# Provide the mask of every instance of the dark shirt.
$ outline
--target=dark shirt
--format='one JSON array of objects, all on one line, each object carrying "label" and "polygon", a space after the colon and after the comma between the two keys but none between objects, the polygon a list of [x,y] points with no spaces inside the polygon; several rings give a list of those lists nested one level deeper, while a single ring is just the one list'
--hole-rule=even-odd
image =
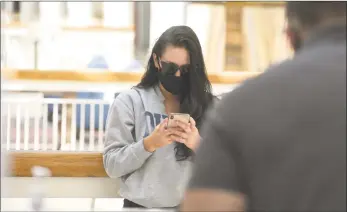
[{"label": "dark shirt", "polygon": [[190,187],[195,188],[204,188],[223,189],[245,194],[247,201],[246,207],[251,211],[346,211],[346,30],[345,26],[333,26],[317,32],[305,42],[301,50],[296,54],[294,58],[272,67],[263,74],[247,82],[225,96],[211,112],[202,131],[203,140],[196,157],[196,163]]}]

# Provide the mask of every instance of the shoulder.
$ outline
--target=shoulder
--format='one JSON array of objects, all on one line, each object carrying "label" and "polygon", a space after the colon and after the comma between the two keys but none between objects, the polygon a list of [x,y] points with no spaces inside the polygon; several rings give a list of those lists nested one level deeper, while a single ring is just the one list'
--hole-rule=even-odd
[{"label": "shoulder", "polygon": [[283,73],[284,75],[292,66],[292,62],[288,60],[282,63],[274,65],[265,70],[264,72],[253,78],[245,80],[245,81],[236,87],[230,92],[224,95],[222,101],[225,102],[233,102],[235,105],[235,99],[242,101],[247,100],[247,102],[257,101],[257,98],[249,98],[254,97],[261,95],[277,85],[283,81],[285,81]]},{"label": "shoulder", "polygon": [[267,68],[264,72],[257,76],[244,81],[244,82],[235,88],[230,94],[237,96],[240,95],[247,95],[247,94],[267,92],[267,90],[271,89],[274,87],[278,87],[280,84],[284,86],[288,85],[292,85],[293,81],[288,81],[290,77],[300,76],[302,73],[300,69],[303,69],[302,63],[296,59],[288,59],[278,63],[274,64]]},{"label": "shoulder", "polygon": [[216,101],[220,100],[220,98],[216,95],[215,95],[212,93],[207,92],[205,93],[207,100],[208,98],[209,102],[214,103]]},{"label": "shoulder", "polygon": [[125,91],[120,92],[116,98],[115,99],[115,100],[122,101],[128,101],[132,99],[137,93],[138,96],[136,89],[135,91],[132,87],[131,89],[123,90]]},{"label": "shoulder", "polygon": [[121,101],[129,102],[130,101],[136,101],[137,99],[141,99],[141,96],[149,91],[149,89],[141,88],[137,87],[133,87],[133,88],[126,90],[123,91],[119,93],[119,95],[115,98],[118,99]]},{"label": "shoulder", "polygon": [[217,96],[212,94],[213,93],[206,93],[207,103],[208,101],[207,105],[206,109],[207,107],[207,109],[212,108],[220,101],[220,97]]},{"label": "shoulder", "polygon": [[133,88],[120,92],[116,98],[115,98],[114,102],[121,102],[129,106],[133,107],[133,105],[137,105],[142,103],[142,99],[145,98],[150,95],[153,89],[154,88],[145,88],[133,87]]},{"label": "shoulder", "polygon": [[228,93],[224,94],[222,99],[217,101],[216,108],[217,113],[213,115],[221,119],[228,119],[228,121],[240,119],[240,117],[246,119],[251,112],[254,116],[259,113],[261,114],[273,103],[277,103],[287,98],[285,92],[291,93],[290,90],[293,86],[293,80],[301,76],[296,73],[300,73],[299,69],[293,69],[295,62],[288,60],[281,63],[271,66],[263,73],[251,79],[248,79]]},{"label": "shoulder", "polygon": [[129,90],[125,90],[119,93],[114,100],[112,106],[114,108],[123,107],[121,106],[126,107],[129,109],[133,108],[133,105],[135,105],[137,101],[137,100],[135,99],[140,98],[139,95],[136,90],[132,89],[127,89]]},{"label": "shoulder", "polygon": [[218,105],[218,103],[221,99],[221,97],[213,95],[212,98],[210,106],[211,105],[210,107],[214,107],[217,103]]},{"label": "shoulder", "polygon": [[129,103],[132,103],[132,96],[134,95],[133,92],[133,90],[132,92],[130,88],[129,90],[126,90],[119,93],[115,98],[113,102],[113,105],[121,104],[125,104],[129,105]]}]

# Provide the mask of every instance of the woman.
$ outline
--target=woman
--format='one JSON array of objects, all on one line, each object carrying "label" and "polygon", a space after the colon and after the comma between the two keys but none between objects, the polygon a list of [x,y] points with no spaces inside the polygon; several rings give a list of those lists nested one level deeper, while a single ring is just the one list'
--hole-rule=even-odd
[{"label": "woman", "polygon": [[[200,139],[199,131],[205,112],[212,102],[213,98],[211,91],[211,86],[206,73],[201,46],[197,37],[191,28],[184,26],[176,26],[170,28],[163,33],[154,46],[148,64],[146,72],[138,85],[128,91],[119,94],[110,109],[106,127],[104,158],[104,167],[110,177],[121,179],[119,194],[124,198],[124,207],[169,208],[179,206],[185,187],[190,175],[191,159]],[[174,129],[166,127],[168,113],[189,113],[191,117],[189,125],[182,122],[176,123],[180,126]]]}]

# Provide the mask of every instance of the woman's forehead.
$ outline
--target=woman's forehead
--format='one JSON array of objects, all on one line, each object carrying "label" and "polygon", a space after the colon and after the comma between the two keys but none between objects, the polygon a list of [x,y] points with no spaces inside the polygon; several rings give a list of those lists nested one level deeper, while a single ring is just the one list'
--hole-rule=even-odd
[{"label": "woman's forehead", "polygon": [[167,46],[161,58],[161,60],[168,62],[171,62],[176,64],[179,66],[185,65],[190,63],[189,53],[188,52],[185,48],[181,47]]}]

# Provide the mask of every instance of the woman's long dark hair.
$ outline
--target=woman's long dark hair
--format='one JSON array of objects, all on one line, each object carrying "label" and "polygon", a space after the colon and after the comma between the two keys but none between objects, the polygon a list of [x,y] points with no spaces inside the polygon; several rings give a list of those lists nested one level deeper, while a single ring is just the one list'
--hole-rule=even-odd
[{"label": "woman's long dark hair", "polygon": [[[201,46],[197,36],[191,28],[187,26],[173,26],[165,31],[159,38],[153,47],[146,71],[140,82],[136,87],[143,88],[149,88],[159,84],[158,73],[153,56],[154,53],[159,59],[163,54],[167,46],[171,45],[175,47],[183,47],[189,52],[191,69],[188,73],[188,76],[183,79],[185,80],[184,87],[184,94],[181,95],[180,108],[180,112],[190,114],[192,118],[196,121],[197,128],[200,129],[204,115],[206,111],[213,99],[211,84],[208,79]],[[193,154],[192,150],[181,143],[176,143],[175,151],[176,159],[179,160],[184,160]]]}]

